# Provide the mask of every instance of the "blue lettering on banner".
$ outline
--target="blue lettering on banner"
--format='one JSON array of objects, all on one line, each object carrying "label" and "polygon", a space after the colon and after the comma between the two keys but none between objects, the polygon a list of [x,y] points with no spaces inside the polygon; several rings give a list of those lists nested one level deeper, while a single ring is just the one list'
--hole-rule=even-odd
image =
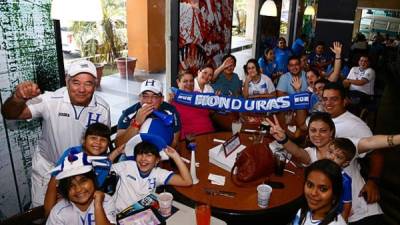
[{"label": "blue lettering on banner", "polygon": [[95,113],[89,112],[87,126],[86,124],[87,128],[91,123],[95,123],[99,122],[99,119],[101,115],[102,114],[96,113],[96,117],[94,119],[92,118],[94,114]]},{"label": "blue lettering on banner", "polygon": [[260,99],[246,99],[238,97],[222,96],[218,96],[213,94],[207,93],[193,93],[175,89],[173,90],[175,94],[174,99],[176,102],[196,107],[212,109],[213,110],[224,110],[236,112],[257,112],[261,113],[305,109],[309,109],[310,105],[310,93],[306,92],[303,92],[281,97]]}]

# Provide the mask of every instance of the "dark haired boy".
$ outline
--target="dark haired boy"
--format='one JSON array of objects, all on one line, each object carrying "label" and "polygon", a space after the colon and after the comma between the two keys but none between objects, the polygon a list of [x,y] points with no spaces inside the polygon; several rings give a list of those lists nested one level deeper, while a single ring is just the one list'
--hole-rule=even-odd
[{"label": "dark haired boy", "polygon": [[[135,161],[129,160],[120,162],[112,165],[112,170],[119,176],[119,180],[117,184],[116,191],[113,196],[115,203],[117,212],[119,212],[155,191],[156,187],[163,185],[190,186],[192,183],[192,179],[187,167],[183,162],[176,150],[169,146],[165,149],[159,149],[156,143],[149,141],[143,141],[134,146],[134,155]],[[161,160],[160,151],[162,151],[174,161],[180,174],[174,174],[173,172],[157,167],[158,162]]]}]

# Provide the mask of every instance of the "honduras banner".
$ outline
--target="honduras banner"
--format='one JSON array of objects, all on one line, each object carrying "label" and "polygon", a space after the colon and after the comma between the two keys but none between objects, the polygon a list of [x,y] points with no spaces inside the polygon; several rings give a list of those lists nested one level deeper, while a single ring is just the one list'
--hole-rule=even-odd
[{"label": "honduras banner", "polygon": [[246,99],[239,97],[223,96],[219,96],[209,93],[186,92],[178,89],[174,89],[175,94],[174,99],[175,102],[196,107],[206,108],[218,111],[245,112],[256,112],[258,113],[275,112],[292,110],[309,109],[310,107],[310,93],[306,92],[297,93],[291,95],[273,98]]}]

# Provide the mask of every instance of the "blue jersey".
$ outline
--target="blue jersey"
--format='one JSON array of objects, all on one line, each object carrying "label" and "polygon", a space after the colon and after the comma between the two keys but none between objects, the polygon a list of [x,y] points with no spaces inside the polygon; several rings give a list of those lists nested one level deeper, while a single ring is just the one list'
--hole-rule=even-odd
[{"label": "blue jersey", "polygon": [[277,48],[278,47],[274,48],[275,60],[277,64],[277,70],[280,72],[286,73],[288,71],[287,68],[288,63],[289,59],[292,55],[292,54],[291,50],[287,48],[283,49]]},{"label": "blue jersey", "polygon": [[260,57],[258,61],[258,63],[260,67],[262,70],[263,74],[267,75],[270,79],[272,79],[272,75],[278,71],[277,64],[275,61],[271,62],[267,62],[264,57]]},{"label": "blue jersey", "polygon": [[338,212],[340,212],[341,213],[343,209],[343,205],[346,203],[351,203],[352,201],[352,180],[350,176],[346,173],[343,170],[342,172],[342,180],[343,192],[341,196],[339,208],[338,207]]},{"label": "blue jersey", "polygon": [[292,47],[292,51],[295,56],[299,56],[303,53],[304,49],[305,43],[301,38],[298,38],[293,42]]}]

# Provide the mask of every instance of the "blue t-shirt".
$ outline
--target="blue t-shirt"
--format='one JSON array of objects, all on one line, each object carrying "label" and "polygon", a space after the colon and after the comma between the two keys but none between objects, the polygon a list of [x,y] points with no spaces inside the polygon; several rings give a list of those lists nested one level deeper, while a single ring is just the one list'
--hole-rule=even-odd
[{"label": "blue t-shirt", "polygon": [[[288,73],[283,74],[280,78],[276,89],[283,92],[287,93],[288,95],[293,94],[297,93],[296,92],[291,84],[292,78],[292,76],[290,72],[286,72]],[[301,86],[301,92],[306,91],[308,86],[305,72],[301,70],[300,75],[302,85]]]},{"label": "blue t-shirt", "polygon": [[225,96],[236,96],[234,97],[242,96],[242,82],[239,78],[237,74],[235,73],[232,74],[232,77],[229,81],[226,77],[224,73],[220,73],[222,74],[219,74],[215,82],[211,85],[215,92],[216,91],[221,91],[221,94]]},{"label": "blue t-shirt", "polygon": [[285,73],[288,71],[287,68],[288,63],[289,59],[292,55],[292,53],[290,49],[289,48],[281,49],[277,47],[275,49],[274,47],[275,60],[277,64],[277,71]]},{"label": "blue t-shirt", "polygon": [[297,38],[293,43],[292,45],[292,49],[293,55],[298,56],[299,56],[303,53],[304,49],[305,43],[301,38]]},{"label": "blue t-shirt", "polygon": [[260,57],[258,61],[258,63],[263,72],[263,74],[267,75],[270,79],[272,79],[272,75],[277,72],[277,63],[275,61],[271,62],[268,63],[265,59],[264,57]]},{"label": "blue t-shirt", "polygon": [[[111,166],[111,162],[107,159],[105,159],[101,161],[110,165],[107,167],[94,167],[94,171],[96,175],[96,180],[98,187],[102,187],[109,173]],[[80,146],[69,147],[71,148],[66,149],[57,161],[56,164],[56,166],[61,165],[64,161],[67,156],[72,152],[70,151],[77,153],[83,152],[83,148],[82,145],[78,145]],[[52,176],[56,176],[58,174],[53,173]]]},{"label": "blue t-shirt", "polygon": [[309,63],[312,66],[316,66],[314,65],[325,63],[332,60],[332,58],[330,54],[326,53],[324,53],[320,55],[318,55],[314,52],[313,52],[309,55],[308,59]]},{"label": "blue t-shirt", "polygon": [[342,173],[342,180],[343,192],[341,196],[338,212],[341,213],[343,209],[343,205],[346,203],[351,203],[352,201],[352,180],[350,176],[346,173],[343,170]]}]

